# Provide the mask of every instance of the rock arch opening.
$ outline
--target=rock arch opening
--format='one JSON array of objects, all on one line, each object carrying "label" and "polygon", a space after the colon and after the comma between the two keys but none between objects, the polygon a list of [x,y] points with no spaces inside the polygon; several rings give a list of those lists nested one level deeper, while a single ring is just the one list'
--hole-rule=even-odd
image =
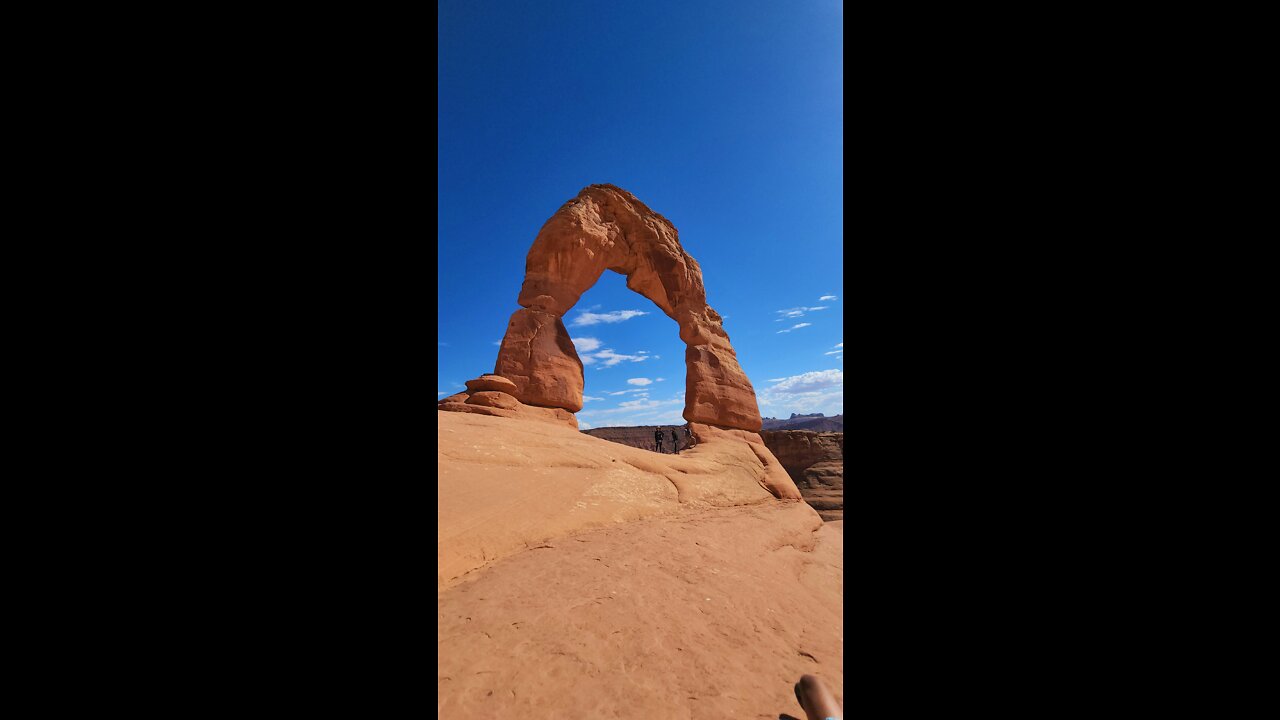
[{"label": "rock arch opening", "polygon": [[683,416],[687,421],[757,432],[762,425],[754,390],[741,368],[718,313],[707,304],[700,266],[681,246],[673,224],[625,190],[607,183],[585,187],[575,198],[565,203],[541,228],[527,256],[525,278],[516,302],[522,306],[511,315],[493,372],[515,384],[511,394],[523,404],[578,413],[583,407],[584,367],[562,318],[608,269],[625,276],[627,288],[648,299],[679,326],[679,337],[685,344],[685,404]]}]

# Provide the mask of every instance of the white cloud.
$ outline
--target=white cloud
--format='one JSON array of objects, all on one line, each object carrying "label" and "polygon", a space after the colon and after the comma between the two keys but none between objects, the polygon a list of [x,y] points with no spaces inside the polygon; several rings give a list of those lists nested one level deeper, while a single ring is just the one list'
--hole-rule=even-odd
[{"label": "white cloud", "polygon": [[594,427],[589,423],[585,421],[578,420],[578,424],[580,428],[585,429],[591,429]]},{"label": "white cloud", "polygon": [[606,392],[607,395],[616,396],[633,393],[645,393],[649,391],[645,388],[634,388],[630,389],[614,392]]},{"label": "white cloud", "polygon": [[806,308],[810,311],[819,311],[823,310],[828,309],[828,306],[814,306],[816,307],[812,307]]},{"label": "white cloud", "polygon": [[604,398],[589,396],[584,394],[583,399],[584,403],[586,402],[603,400]]},{"label": "white cloud", "polygon": [[650,359],[650,356],[644,355],[633,355],[619,354],[610,349],[606,349],[594,354],[594,359],[602,361],[603,367],[612,367],[624,361],[639,362]]},{"label": "white cloud", "polygon": [[806,327],[811,326],[811,323],[804,322],[806,323],[799,323],[787,329],[778,331],[777,330],[778,334],[791,332],[792,330]]},{"label": "white cloud", "polygon": [[494,341],[492,344],[495,346],[500,346],[502,345],[502,341],[500,340],[498,341]]},{"label": "white cloud", "polygon": [[663,378],[657,378],[656,377],[655,382],[662,382],[666,380]]},{"label": "white cloud", "polygon": [[601,347],[602,342],[596,338],[586,337],[580,338],[571,338],[577,352],[580,353],[587,353],[595,351]]},{"label": "white cloud", "polygon": [[819,298],[819,302],[826,301],[833,301],[839,299],[833,295],[824,295]]},{"label": "white cloud", "polygon": [[837,344],[833,347],[839,348],[842,348],[843,346],[843,342]]},{"label": "white cloud", "polygon": [[570,325],[575,327],[588,326],[603,323],[618,323],[639,316],[649,314],[648,312],[633,310],[624,310],[604,313],[581,312],[571,321]]},{"label": "white cloud", "polygon": [[645,378],[632,378],[627,380],[627,384],[642,386],[648,385],[652,383],[652,380]]},{"label": "white cloud", "polygon": [[802,317],[806,308],[801,307],[775,311],[782,316],[777,320],[780,321],[786,319]]},{"label": "white cloud", "polygon": [[785,378],[771,380],[774,384],[757,395],[763,412],[777,416],[787,413],[823,412],[829,415],[840,414],[843,410],[843,371],[838,369],[809,372]]},{"label": "white cloud", "polygon": [[449,394],[449,391],[438,391],[438,396],[440,395],[444,395]]},{"label": "white cloud", "polygon": [[[647,416],[657,413],[640,413],[636,411],[655,410],[662,410],[684,404],[683,397],[662,401],[647,399],[640,399],[620,404],[618,408],[583,411],[577,414],[580,418],[585,415],[598,426],[613,425],[627,425],[646,424],[640,421]],[[612,417],[618,415],[622,417],[608,423],[601,422],[600,417]],[[682,420],[677,423],[669,423],[665,422],[660,424],[684,424]]]},{"label": "white cloud", "polygon": [[793,393],[807,392],[829,388],[843,386],[843,371],[838,369],[820,370],[771,381],[777,383],[766,390],[768,392]]},{"label": "white cloud", "polygon": [[829,351],[823,354],[828,355],[838,355],[842,354],[843,350],[832,350],[834,351]]}]

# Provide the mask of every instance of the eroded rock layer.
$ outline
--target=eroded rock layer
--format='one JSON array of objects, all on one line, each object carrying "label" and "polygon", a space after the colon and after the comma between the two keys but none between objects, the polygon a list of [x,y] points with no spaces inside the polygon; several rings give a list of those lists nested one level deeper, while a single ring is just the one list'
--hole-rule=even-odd
[{"label": "eroded rock layer", "polygon": [[843,480],[843,432],[820,432],[792,430],[788,431],[762,431],[759,436],[785,469],[806,501],[826,520],[842,520],[844,503]]}]

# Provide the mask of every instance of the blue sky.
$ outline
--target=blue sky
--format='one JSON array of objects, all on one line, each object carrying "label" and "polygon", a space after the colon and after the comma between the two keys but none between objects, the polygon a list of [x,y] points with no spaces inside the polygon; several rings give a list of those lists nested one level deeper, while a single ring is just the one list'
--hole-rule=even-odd
[{"label": "blue sky", "polygon": [[[833,0],[579,2],[575,0],[443,0],[439,1],[438,329],[438,398],[462,389],[463,381],[491,371],[523,278],[525,255],[549,215],[589,183],[613,183],[630,191],[677,226],[682,245],[702,266],[709,304],[725,317],[725,328],[760,399],[762,415],[843,411],[843,145],[842,6]],[[626,289],[624,277],[608,271],[564,318],[586,364],[582,426],[683,424],[684,350],[676,324],[646,299]]]}]

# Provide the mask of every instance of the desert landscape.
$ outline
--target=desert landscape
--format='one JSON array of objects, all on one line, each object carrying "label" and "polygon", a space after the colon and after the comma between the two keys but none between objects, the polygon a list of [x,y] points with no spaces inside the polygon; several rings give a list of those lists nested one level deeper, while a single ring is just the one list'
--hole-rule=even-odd
[{"label": "desert landscape", "polygon": [[[803,675],[815,675],[843,703],[843,431],[780,429],[764,431],[754,388],[741,368],[719,314],[708,305],[700,266],[682,249],[674,225],[624,189],[608,184],[587,186],[544,224],[527,256],[525,278],[491,373],[480,375],[438,403],[437,682],[440,718],[804,718],[793,687]],[[653,451],[653,427],[580,430],[576,415],[583,407],[584,367],[562,319],[606,269],[625,275],[628,286],[677,323],[685,349],[684,424],[677,453]]]}]

